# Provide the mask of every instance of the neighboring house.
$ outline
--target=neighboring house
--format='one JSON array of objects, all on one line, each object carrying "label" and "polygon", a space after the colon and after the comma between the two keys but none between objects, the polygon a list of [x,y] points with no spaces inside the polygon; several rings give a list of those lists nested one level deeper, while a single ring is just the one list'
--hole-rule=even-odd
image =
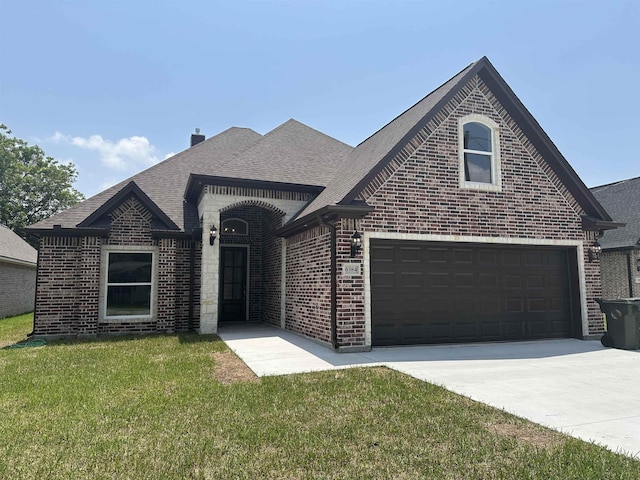
[{"label": "neighboring house", "polygon": [[4,225],[0,225],[0,318],[11,316],[34,310],[34,304],[36,285],[37,251],[19,236]]},{"label": "neighboring house", "polygon": [[263,136],[247,128],[231,128],[207,140],[197,133],[188,149],[29,229],[41,238],[35,332],[39,336],[78,336],[102,334],[197,330],[201,333],[215,333],[222,322],[262,321],[308,336],[343,351],[365,350],[374,345],[439,343],[599,336],[603,330],[602,315],[594,299],[601,296],[599,262],[587,259],[598,232],[616,226],[521,102],[485,57],[470,65],[354,148],[291,119]]},{"label": "neighboring house", "polygon": [[602,292],[603,298],[611,299],[616,298],[635,298],[640,297],[640,177],[591,188],[593,194],[615,220],[626,224],[623,228],[605,232],[599,240],[602,248],[600,259],[602,274]]}]

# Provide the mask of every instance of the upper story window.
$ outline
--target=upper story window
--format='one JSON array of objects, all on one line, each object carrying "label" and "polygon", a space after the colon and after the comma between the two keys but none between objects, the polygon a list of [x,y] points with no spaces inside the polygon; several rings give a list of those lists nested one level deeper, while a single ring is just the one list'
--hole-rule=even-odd
[{"label": "upper story window", "polygon": [[487,117],[474,114],[461,118],[459,122],[459,150],[460,188],[494,191],[501,191],[501,181],[499,147],[499,134],[498,125],[492,120]]},{"label": "upper story window", "polygon": [[247,235],[248,233],[248,225],[246,221],[239,219],[234,218],[222,221],[222,234]]}]

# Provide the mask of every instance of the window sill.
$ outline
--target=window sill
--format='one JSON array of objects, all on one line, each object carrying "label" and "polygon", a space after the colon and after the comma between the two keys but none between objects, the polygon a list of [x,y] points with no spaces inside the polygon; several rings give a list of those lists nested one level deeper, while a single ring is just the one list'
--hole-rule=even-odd
[{"label": "window sill", "polygon": [[99,324],[105,324],[128,323],[146,323],[154,321],[154,318],[151,316],[118,316],[116,317],[112,317],[100,318],[98,321]]},{"label": "window sill", "polygon": [[467,182],[465,181],[460,183],[460,188],[466,190],[486,191],[491,192],[502,192],[501,185],[485,183],[481,183]]}]

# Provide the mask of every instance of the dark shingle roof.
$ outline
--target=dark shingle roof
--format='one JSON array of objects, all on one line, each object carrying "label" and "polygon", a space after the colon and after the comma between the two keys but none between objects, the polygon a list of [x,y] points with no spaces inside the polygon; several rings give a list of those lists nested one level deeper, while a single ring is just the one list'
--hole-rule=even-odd
[{"label": "dark shingle roof", "polygon": [[[265,181],[283,182],[295,184],[325,186],[335,176],[336,172],[354,148],[307,126],[293,119],[291,119],[264,135],[262,139],[231,160],[227,162],[215,171],[215,176]],[[206,172],[194,171],[193,173],[210,173]]]},{"label": "dark shingle roof", "polygon": [[98,209],[132,181],[179,227],[186,231],[197,225],[196,205],[185,203],[183,197],[190,173],[251,180],[287,182],[308,185],[325,186],[336,170],[346,159],[352,147],[291,119],[263,136],[250,129],[242,128],[231,128],[164,161],[48,219],[31,226],[32,229],[48,229],[60,224],[63,228],[74,228]]},{"label": "dark shingle roof", "polygon": [[625,222],[627,226],[606,232],[599,241],[603,248],[619,248],[637,246],[640,240],[640,176],[614,183],[591,188],[591,192],[616,222]]},{"label": "dark shingle roof", "polygon": [[312,213],[327,205],[337,204],[355,188],[361,180],[367,176],[398,144],[406,143],[410,139],[405,138],[420,121],[433,110],[436,105],[464,78],[466,73],[474,66],[476,62],[467,67],[445,83],[361,143],[351,152],[347,161],[341,169],[337,171],[333,180],[321,194],[298,216],[302,217]]},{"label": "dark shingle roof", "polygon": [[261,139],[261,135],[250,129],[233,127],[169,158],[64,211],[30,227],[34,229],[48,229],[58,224],[65,228],[73,228],[94,212],[132,181],[160,208],[164,211],[171,220],[182,229],[191,227],[190,223],[197,220],[197,216],[183,205],[183,194],[190,174],[195,171],[213,173],[217,168]]},{"label": "dark shingle roof", "polygon": [[16,261],[31,263],[35,265],[37,261],[37,251],[30,245],[14,232],[10,229],[3,225],[0,225],[0,261],[8,259],[9,260],[18,260]]}]

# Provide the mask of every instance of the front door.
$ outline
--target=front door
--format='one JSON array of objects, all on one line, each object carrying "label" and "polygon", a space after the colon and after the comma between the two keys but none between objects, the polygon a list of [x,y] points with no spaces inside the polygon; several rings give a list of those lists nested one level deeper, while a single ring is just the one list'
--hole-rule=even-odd
[{"label": "front door", "polygon": [[247,267],[247,251],[246,247],[241,247],[221,246],[221,253],[220,297],[220,321],[225,322],[246,321],[246,297]]}]

